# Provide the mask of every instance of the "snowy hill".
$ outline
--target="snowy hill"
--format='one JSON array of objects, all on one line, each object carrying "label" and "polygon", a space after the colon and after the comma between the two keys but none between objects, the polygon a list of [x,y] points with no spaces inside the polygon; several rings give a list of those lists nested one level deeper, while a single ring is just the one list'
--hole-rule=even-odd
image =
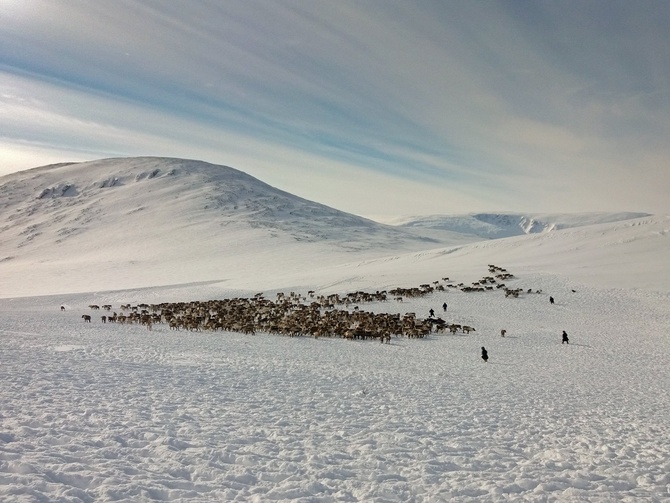
[{"label": "snowy hill", "polygon": [[616,222],[650,216],[646,213],[621,212],[620,213],[545,214],[487,213],[476,213],[461,215],[439,215],[416,217],[406,217],[393,220],[388,223],[410,230],[416,230],[436,237],[447,236],[453,233],[485,239],[496,239],[529,234],[534,234],[584,226]]},{"label": "snowy hill", "polygon": [[[394,282],[409,285],[417,275],[424,283],[440,273],[465,282],[479,279],[484,264],[505,264],[514,269],[542,275],[557,275],[578,288],[582,285],[601,288],[617,288],[642,289],[661,292],[670,292],[670,269],[667,265],[670,247],[670,215],[658,215],[601,224],[578,226],[558,231],[473,242],[468,244],[369,260],[365,262],[365,269],[371,277],[376,277],[380,287],[390,286]],[[341,268],[337,272],[342,276],[349,272],[347,280],[339,278],[343,282],[363,283],[371,278],[361,278],[361,265],[349,269]],[[380,282],[381,278],[390,278],[392,283]]]},{"label": "snowy hill", "polygon": [[[348,257],[350,253],[379,255],[380,250],[407,251],[439,246],[439,242],[336,210],[286,193],[232,168],[197,161],[157,158],[131,158],[46,166],[0,178],[0,267],[5,278],[18,273],[24,293],[35,292],[56,275],[61,278],[59,289],[78,288],[84,275],[89,289],[113,288],[221,279],[248,267],[270,272],[290,264],[297,268],[320,263],[320,252],[327,249],[337,256]],[[293,251],[298,248],[310,250],[308,262]],[[119,277],[132,278],[130,282],[120,281]]]},{"label": "snowy hill", "polygon": [[[565,263],[564,273],[587,279],[593,275],[610,278],[606,284],[616,284],[615,278],[643,269],[644,276],[635,276],[639,287],[664,289],[665,268],[658,263],[658,251],[667,245],[667,220],[663,216],[634,218],[637,214],[539,215],[531,217],[511,214],[440,217],[407,220],[400,225],[384,225],[288,194],[232,168],[197,161],[157,158],[129,158],[47,166],[0,177],[0,297],[75,292],[102,291],[208,282],[241,289],[262,289],[311,284],[335,290],[345,276],[354,283],[375,282],[382,286],[400,282],[413,284],[418,262],[430,260],[436,270],[468,269],[466,262],[480,266],[504,255],[507,264],[524,264],[537,270],[551,270]],[[613,277],[602,264],[616,265],[623,272]],[[631,268],[629,262],[635,256],[643,257],[638,267]],[[368,272],[377,270],[378,277],[370,278]],[[507,239],[481,239],[516,235]],[[625,243],[611,249],[610,243]]]},{"label": "snowy hill", "polygon": [[[50,247],[76,241],[77,235],[102,240],[108,232],[93,236],[96,227],[121,226],[118,230],[137,234],[138,240],[149,235],[160,235],[178,230],[173,226],[177,217],[179,228],[204,226],[202,230],[215,231],[233,225],[265,229],[268,237],[283,235],[297,241],[316,242],[328,241],[347,249],[358,249],[379,246],[425,246],[425,241],[395,228],[352,215],[288,194],[235,169],[199,161],[158,158],[129,158],[47,166],[0,178],[0,192],[3,213],[6,217],[2,228],[7,240],[20,235],[18,245],[27,251],[45,245]],[[163,220],[167,226],[157,228]],[[110,236],[110,245],[116,240]]]}]

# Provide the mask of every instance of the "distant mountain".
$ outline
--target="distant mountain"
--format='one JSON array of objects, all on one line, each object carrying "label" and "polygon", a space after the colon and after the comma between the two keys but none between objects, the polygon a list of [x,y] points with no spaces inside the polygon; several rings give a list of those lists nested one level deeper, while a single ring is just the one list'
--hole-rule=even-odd
[{"label": "distant mountain", "polygon": [[392,226],[382,224],[291,195],[233,168],[198,161],[167,158],[144,157],[99,160],[90,162],[49,165],[0,177],[0,277],[15,285],[25,284],[25,292],[34,292],[38,284],[55,274],[62,278],[64,291],[79,291],[83,288],[109,289],[228,278],[246,271],[265,271],[269,274],[321,265],[326,255],[340,263],[356,258],[377,257],[384,253],[407,252],[439,247],[444,243]]},{"label": "distant mountain", "polygon": [[[306,285],[326,270],[328,288],[337,289],[343,273],[351,286],[371,268],[380,272],[379,283],[394,282],[412,272],[412,257],[433,257],[436,276],[453,269],[448,263],[441,266],[439,257],[480,256],[483,264],[509,249],[509,263],[526,248],[532,249],[531,236],[565,235],[548,231],[630,219],[643,214],[540,215],[485,214],[412,218],[387,225],[356,216],[283,192],[233,168],[191,160],[145,157],[50,165],[0,177],[0,297],[104,291],[189,284],[224,284],[234,288],[292,287],[297,278]],[[575,237],[588,243],[593,234],[587,231]],[[492,241],[496,238],[521,235],[525,238]],[[658,240],[665,241],[666,227],[660,228]],[[625,227],[620,232],[625,242],[630,231]]]},{"label": "distant mountain", "polygon": [[491,213],[476,213],[461,215],[440,215],[400,218],[390,223],[404,229],[417,231],[423,235],[430,235],[437,240],[455,234],[472,238],[489,239],[496,239],[531,234],[536,234],[565,229],[605,223],[610,223],[650,216],[646,213],[621,212],[615,213],[545,214]]},{"label": "distant mountain", "polygon": [[147,241],[149,236],[164,237],[166,245],[174,244],[174,233],[193,233],[187,242],[194,247],[200,239],[219,234],[223,248],[227,244],[225,234],[229,227],[263,230],[266,238],[281,237],[302,242],[326,242],[344,249],[357,250],[381,247],[419,249],[430,245],[431,240],[422,238],[396,227],[385,225],[340,211],[281,191],[235,169],[199,161],[159,158],[123,158],[80,163],[51,165],[17,173],[0,178],[0,230],[5,251],[10,243],[25,253],[40,246],[56,248],[65,243],[87,242],[94,237],[100,246],[117,242],[120,235],[133,235],[137,241]]}]

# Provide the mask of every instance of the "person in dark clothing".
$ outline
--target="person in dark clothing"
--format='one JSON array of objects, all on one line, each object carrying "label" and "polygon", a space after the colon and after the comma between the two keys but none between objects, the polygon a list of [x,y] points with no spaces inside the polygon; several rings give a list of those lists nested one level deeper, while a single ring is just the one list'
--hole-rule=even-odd
[{"label": "person in dark clothing", "polygon": [[434,310],[432,308],[429,310],[429,314],[431,318],[434,316]]},{"label": "person in dark clothing", "polygon": [[485,363],[486,362],[488,361],[488,354],[486,349],[484,348],[486,347],[481,347],[481,357]]},{"label": "person in dark clothing", "polygon": [[554,304],[554,299],[551,295],[549,298],[550,304],[554,305],[552,304]]},{"label": "person in dark clothing", "polygon": [[442,304],[444,305],[442,306],[445,313],[447,310],[447,304],[446,302]]},{"label": "person in dark clothing", "polygon": [[569,344],[569,340],[568,335],[565,330],[564,332],[563,330],[562,335],[562,344]]}]

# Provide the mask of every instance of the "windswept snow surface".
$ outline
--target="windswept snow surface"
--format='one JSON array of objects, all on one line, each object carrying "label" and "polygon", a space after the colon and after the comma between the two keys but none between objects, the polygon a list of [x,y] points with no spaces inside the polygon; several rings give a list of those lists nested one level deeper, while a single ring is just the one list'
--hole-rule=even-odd
[{"label": "windswept snow surface", "polygon": [[[581,288],[576,292],[558,278],[525,274],[517,270],[515,285],[554,294],[557,304],[549,305],[547,294],[529,294],[513,300],[499,292],[469,293],[450,291],[410,301],[360,305],[361,309],[382,312],[415,312],[424,318],[431,307],[448,320],[477,327],[472,335],[432,335],[425,339],[393,338],[391,345],[339,339],[176,331],[160,325],[149,331],[136,325],[103,325],[96,314],[91,325],[81,321],[89,303],[153,300],[161,297],[161,290],[2,300],[0,334],[0,501],[667,501],[670,497],[670,417],[667,328],[670,324],[667,293]],[[486,365],[478,358],[480,345],[488,348],[490,359]],[[570,333],[570,346],[559,343],[562,329]],[[195,285],[183,292],[188,301],[199,288]],[[448,313],[439,312],[443,301],[448,302]],[[178,288],[166,294],[178,298]],[[507,337],[497,335],[506,327]]]},{"label": "windswept snow surface", "polygon": [[[202,502],[422,502],[459,501],[670,502],[670,374],[668,367],[670,312],[670,216],[650,216],[501,239],[440,246],[397,231],[280,193],[232,170],[213,175],[203,164],[187,164],[180,188],[149,166],[158,161],[147,159],[121,168],[111,161],[94,162],[86,184],[77,165],[66,166],[46,184],[41,169],[3,184],[0,272],[0,492],[1,502],[185,501]],[[427,317],[430,308],[447,321],[476,327],[473,333],[433,334],[420,340],[394,336],[389,345],[373,341],[169,329],[167,325],[107,324],[88,306],[110,304],[120,314],[122,304],[181,302],[295,292],[309,302],[308,290],[323,294],[407,288],[436,283],[445,287],[426,296],[352,305],[345,309]],[[516,276],[504,283],[523,292],[518,298],[506,297],[500,288],[470,293],[446,285],[469,284],[489,275],[488,263],[503,267]],[[479,359],[482,345],[489,351],[488,364]],[[570,335],[570,345],[560,344],[563,329]],[[29,201],[20,199],[24,189],[34,195]],[[218,194],[238,204],[220,203]]]},{"label": "windswept snow surface", "polygon": [[456,236],[467,236],[485,239],[496,239],[531,234],[542,233],[571,228],[607,223],[617,222],[651,216],[646,213],[621,212],[619,213],[539,214],[497,213],[475,213],[463,215],[439,215],[416,217],[407,217],[391,219],[388,223],[395,225],[402,229],[419,231],[441,237]]},{"label": "windswept snow surface", "polygon": [[[432,307],[443,319],[477,328],[472,334],[432,335],[424,339],[393,338],[389,345],[368,341],[222,332],[170,331],[166,325],[155,325],[151,331],[137,325],[106,324],[87,305],[111,303],[117,311],[121,304],[250,296],[253,292],[227,291],[215,283],[123,291],[0,300],[0,501],[104,501],[364,501],[387,502],[460,501],[670,501],[670,375],[668,371],[668,291],[596,288],[568,281],[563,277],[508,268],[517,277],[508,286],[542,292],[507,299],[500,290],[467,293],[453,289],[411,299],[357,305],[362,311],[412,313],[424,319]],[[414,274],[460,281],[459,273],[416,260]],[[355,290],[345,279],[337,287],[342,293]],[[479,359],[481,345],[490,352],[488,364]],[[570,334],[570,345],[561,345],[561,330]],[[376,291],[372,269],[366,291]],[[93,323],[84,323],[81,314],[92,314]]]}]

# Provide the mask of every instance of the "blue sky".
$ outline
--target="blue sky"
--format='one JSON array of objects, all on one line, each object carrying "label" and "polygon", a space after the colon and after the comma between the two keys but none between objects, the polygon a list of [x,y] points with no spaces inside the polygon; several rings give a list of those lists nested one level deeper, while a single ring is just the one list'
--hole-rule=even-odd
[{"label": "blue sky", "polygon": [[51,163],[121,156],[150,155],[200,159],[237,168],[291,193],[364,216],[464,213],[474,211],[643,211],[670,212],[670,2],[613,0],[413,1],[184,1],[162,0],[69,1],[0,0],[0,174]]}]

